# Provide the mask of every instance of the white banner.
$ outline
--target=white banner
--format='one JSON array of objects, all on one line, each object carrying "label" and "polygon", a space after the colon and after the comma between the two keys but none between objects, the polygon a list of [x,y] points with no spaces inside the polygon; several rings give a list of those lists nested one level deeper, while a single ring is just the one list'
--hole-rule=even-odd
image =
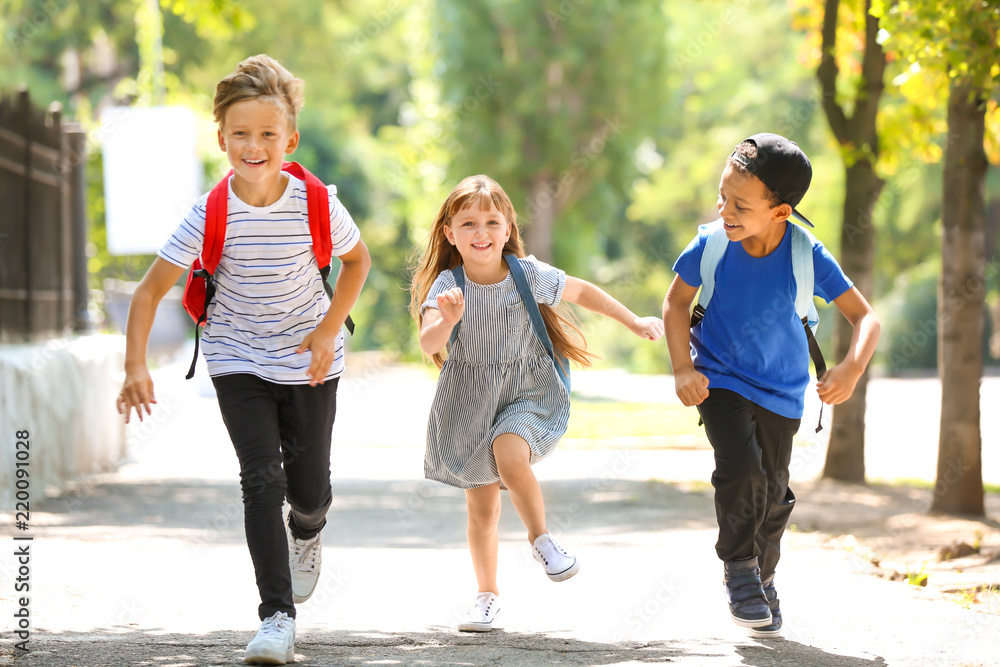
[{"label": "white banner", "polygon": [[182,107],[156,107],[150,108],[110,107],[102,115],[104,187],[108,250],[112,255],[154,254],[180,223],[196,199],[202,194],[202,167],[196,151],[196,120],[192,111]]}]

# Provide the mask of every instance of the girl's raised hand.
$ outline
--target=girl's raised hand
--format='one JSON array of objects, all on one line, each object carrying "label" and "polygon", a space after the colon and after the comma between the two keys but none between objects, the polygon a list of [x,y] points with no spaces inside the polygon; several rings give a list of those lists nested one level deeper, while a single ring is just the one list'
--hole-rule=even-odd
[{"label": "girl's raised hand", "polygon": [[630,329],[638,336],[654,342],[664,336],[664,323],[661,317],[637,317],[634,324]]},{"label": "girl's raised hand", "polygon": [[447,325],[451,326],[457,323],[461,318],[464,312],[464,296],[460,288],[456,287],[439,294],[436,298],[437,306],[442,318]]}]

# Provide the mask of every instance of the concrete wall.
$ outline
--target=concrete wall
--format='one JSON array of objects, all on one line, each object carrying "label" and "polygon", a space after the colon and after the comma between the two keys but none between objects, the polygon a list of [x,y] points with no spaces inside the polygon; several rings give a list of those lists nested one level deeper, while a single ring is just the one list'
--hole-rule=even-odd
[{"label": "concrete wall", "polygon": [[49,488],[62,486],[65,482],[90,474],[114,470],[127,453],[125,427],[115,408],[115,400],[122,382],[125,344],[123,336],[89,335],[48,341],[44,344],[24,345],[0,345],[0,501],[5,512],[14,510],[17,430],[28,430],[30,434],[29,465],[31,498],[40,499]]}]

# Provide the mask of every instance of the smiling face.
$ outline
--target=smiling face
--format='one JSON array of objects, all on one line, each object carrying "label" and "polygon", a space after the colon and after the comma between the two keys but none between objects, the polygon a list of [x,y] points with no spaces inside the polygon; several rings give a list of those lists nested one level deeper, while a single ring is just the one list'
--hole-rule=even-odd
[{"label": "smiling face", "polygon": [[[511,226],[503,215],[491,201],[489,209],[483,209],[477,202],[458,211],[444,228],[444,232],[449,242],[454,245],[462,257],[468,271],[479,276],[478,282],[493,282],[503,278],[502,252],[511,232]],[[497,279],[498,270],[500,274]]]},{"label": "smiling face", "polygon": [[785,222],[791,214],[791,207],[786,204],[774,205],[769,198],[767,189],[763,182],[755,176],[737,171],[732,165],[727,164],[721,177],[717,207],[725,226],[727,238],[732,242],[741,241],[748,253],[754,256],[763,256],[774,250],[785,233]]},{"label": "smiling face", "polygon": [[[294,152],[300,135],[291,126],[287,115],[279,105],[263,99],[248,99],[231,105],[225,112],[225,122],[218,132],[220,148],[225,151],[235,174],[234,187],[242,190],[241,199],[248,195],[250,199],[268,199],[277,189],[277,198],[283,189],[281,185],[281,168],[285,155]],[[248,201],[251,205],[267,205],[254,202]]]}]

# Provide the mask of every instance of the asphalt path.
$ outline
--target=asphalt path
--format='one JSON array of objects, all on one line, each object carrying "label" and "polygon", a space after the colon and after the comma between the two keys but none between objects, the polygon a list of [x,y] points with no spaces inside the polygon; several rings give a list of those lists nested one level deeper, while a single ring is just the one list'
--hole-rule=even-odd
[{"label": "asphalt path", "polygon": [[[372,356],[341,383],[333,457],[335,501],[324,533],[323,574],[315,597],[299,608],[296,659],[302,665],[537,665],[631,665],[653,663],[688,665],[1000,665],[1000,615],[970,611],[930,591],[874,578],[866,559],[816,533],[787,533],[777,581],[786,623],[783,639],[755,640],[729,622],[714,545],[716,528],[708,479],[712,455],[704,450],[566,449],[535,468],[546,498],[550,530],[582,560],[581,574],[563,583],[551,583],[531,558],[524,530],[506,497],[501,520],[500,575],[502,610],[493,633],[461,634],[453,628],[477,590],[465,544],[464,498],[460,491],[422,479],[422,434],[434,384],[431,373]],[[78,484],[61,495],[40,502],[32,513],[28,653],[15,649],[18,609],[13,513],[0,513],[0,613],[3,620],[0,665],[90,666],[109,665],[237,665],[258,624],[252,569],[244,541],[237,465],[202,367],[199,381],[184,383],[177,365],[157,371],[158,413],[130,430],[133,459],[119,470]],[[631,400],[673,400],[667,378],[631,378],[619,373],[575,374],[576,391]],[[796,476],[806,478],[818,469],[823,447],[797,447]],[[929,388],[915,381],[905,397],[924,401]],[[875,383],[870,396],[899,396],[900,390]],[[902,424],[883,426],[897,443]],[[984,383],[984,396],[998,388]],[[898,452],[884,454],[887,466]],[[986,462],[987,480],[996,469]]]}]

